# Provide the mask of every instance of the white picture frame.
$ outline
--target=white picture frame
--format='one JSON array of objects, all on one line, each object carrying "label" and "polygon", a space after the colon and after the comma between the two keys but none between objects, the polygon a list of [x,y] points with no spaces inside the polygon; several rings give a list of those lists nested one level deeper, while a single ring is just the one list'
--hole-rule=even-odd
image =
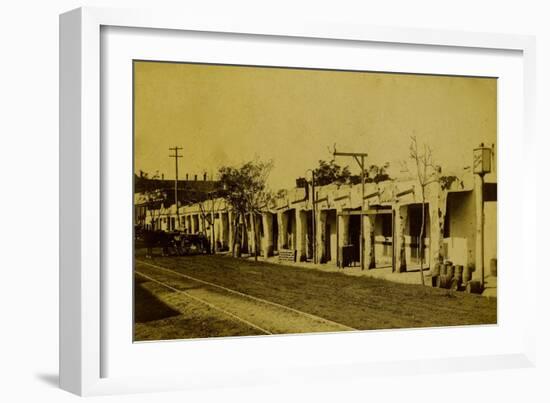
[{"label": "white picture frame", "polygon": [[[488,354],[475,352],[471,355],[436,353],[401,358],[398,348],[395,355],[370,359],[359,354],[346,360],[328,359],[324,364],[306,352],[313,338],[335,346],[343,340],[351,345],[368,339],[390,344],[401,338],[408,331],[397,331],[325,336],[283,336],[260,341],[256,338],[208,341],[186,341],[187,350],[192,347],[197,354],[158,375],[125,373],[125,368],[115,371],[107,370],[105,364],[114,347],[104,329],[110,322],[105,319],[110,313],[105,282],[106,246],[102,227],[105,219],[103,208],[110,203],[108,193],[109,168],[107,147],[116,147],[103,137],[102,92],[110,90],[102,80],[102,30],[106,27],[165,30],[192,32],[199,37],[208,33],[231,36],[243,35],[260,41],[280,38],[301,41],[316,40],[334,41],[329,45],[372,43],[382,46],[417,47],[424,49],[466,49],[478,54],[514,51],[522,67],[520,82],[511,83],[520,93],[521,115],[515,123],[523,133],[512,140],[524,145],[512,161],[501,160],[500,165],[523,160],[534,138],[533,127],[535,77],[535,39],[529,36],[332,24],[320,21],[218,20],[151,10],[122,10],[98,8],[80,8],[60,16],[60,384],[62,388],[80,395],[88,395],[183,389],[197,387],[254,385],[258,383],[288,381],[297,376],[302,379],[329,380],[343,379],[348,374],[367,376],[380,373],[393,374],[529,367],[535,363],[535,283],[526,280],[535,276],[534,253],[526,254],[528,233],[535,233],[534,212],[523,207],[518,218],[507,224],[520,233],[523,240],[516,253],[522,262],[520,283],[521,305],[530,315],[523,315],[522,321],[511,322],[517,329],[514,348],[503,345]],[[201,354],[226,354],[229,347],[252,357],[269,348],[276,352],[290,345],[306,351],[305,355],[284,361],[267,360],[260,374],[245,358],[239,368],[223,366],[214,371],[203,365],[196,371],[188,371]],[[409,333],[407,337],[428,337],[436,333],[444,337],[480,337],[475,329],[455,329],[452,334],[440,329],[428,329]],[[499,286],[499,326],[503,300],[511,293],[504,274],[504,287]],[[159,357],[185,347],[179,342],[163,344]],[[535,186],[535,178],[523,179],[523,187]],[[484,330],[487,337],[499,336],[499,330]],[[522,195],[517,194],[514,206],[522,206]],[[501,169],[499,175],[514,174]],[[152,348],[145,355],[158,354]]]}]

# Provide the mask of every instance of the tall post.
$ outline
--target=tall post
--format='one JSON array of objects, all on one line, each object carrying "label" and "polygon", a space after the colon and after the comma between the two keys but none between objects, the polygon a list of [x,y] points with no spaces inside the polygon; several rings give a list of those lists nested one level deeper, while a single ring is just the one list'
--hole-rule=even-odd
[{"label": "tall post", "polygon": [[297,207],[295,210],[295,233],[296,241],[295,246],[296,252],[296,256],[297,261],[306,261],[307,257],[307,245],[306,241],[307,225],[307,216],[306,212],[302,210]]},{"label": "tall post", "polygon": [[476,272],[478,269],[480,274],[479,281],[483,289],[485,276],[484,263],[485,263],[484,258],[484,196],[483,192],[484,184],[484,175],[479,174],[479,179],[476,191],[476,239]]},{"label": "tall post", "polygon": [[485,271],[484,262],[485,264],[484,257],[484,218],[485,220],[484,211],[484,175],[480,175],[481,179],[481,281],[482,291],[485,287]]},{"label": "tall post", "polygon": [[364,243],[365,245],[364,238],[364,226],[363,217],[364,207],[365,189],[364,166],[364,155],[361,155],[361,161],[360,165],[361,171],[361,202],[360,225],[360,262],[361,270],[364,270]]},{"label": "tall post", "polygon": [[[263,211],[262,214],[262,220],[264,232],[264,237],[262,246],[264,259],[273,255],[273,242],[274,244],[273,235],[273,217],[271,213]],[[275,240],[277,242],[279,241]]]},{"label": "tall post", "polygon": [[492,149],[481,143],[478,148],[474,149],[474,154],[473,173],[479,175],[480,179],[480,186],[478,190],[477,202],[478,206],[475,210],[479,212],[477,218],[477,226],[476,235],[477,239],[476,246],[476,256],[479,256],[476,262],[476,271],[479,267],[481,276],[480,280],[481,290],[484,289],[485,280],[484,259],[484,179],[484,175],[491,172],[491,165]]},{"label": "tall post", "polygon": [[170,158],[174,158],[175,160],[175,184],[174,189],[175,197],[176,213],[178,225],[178,229],[181,229],[181,225],[179,212],[178,193],[178,159],[183,157],[182,156],[178,154],[178,151],[183,149],[180,147],[176,146],[168,149],[171,151],[175,151],[173,155],[169,155]]},{"label": "tall post", "polygon": [[313,258],[314,264],[318,263],[317,254],[316,228],[316,211],[315,188],[315,178],[314,171],[312,171],[312,229],[313,237],[312,235],[313,249]]},{"label": "tall post", "polygon": [[318,263],[317,254],[317,245],[316,222],[316,214],[315,191],[315,174],[313,169],[309,169],[305,172],[311,172],[312,177],[311,184],[311,192],[312,214],[312,234],[313,234],[312,238],[313,260],[314,264]]},{"label": "tall post", "polygon": [[215,254],[216,250],[215,230],[214,227],[215,219],[214,204],[213,193],[212,192],[210,193],[211,199],[211,236],[212,240],[211,251],[212,254]]}]

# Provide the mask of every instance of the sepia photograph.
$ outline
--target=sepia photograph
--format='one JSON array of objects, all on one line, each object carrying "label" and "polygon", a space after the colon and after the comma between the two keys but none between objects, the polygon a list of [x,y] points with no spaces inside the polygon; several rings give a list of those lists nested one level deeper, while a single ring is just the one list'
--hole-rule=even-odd
[{"label": "sepia photograph", "polygon": [[497,78],[322,69],[133,60],[133,197],[134,241],[133,336],[135,342],[185,339],[462,326],[495,325],[497,319]]}]

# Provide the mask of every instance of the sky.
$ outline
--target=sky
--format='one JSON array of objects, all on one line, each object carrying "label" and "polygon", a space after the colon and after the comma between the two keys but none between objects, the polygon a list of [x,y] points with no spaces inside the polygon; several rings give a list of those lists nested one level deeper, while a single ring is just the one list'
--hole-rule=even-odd
[{"label": "sky", "polygon": [[[308,169],[317,167],[320,159],[331,160],[334,146],[338,151],[368,153],[366,164],[390,163],[392,173],[406,175],[401,162],[408,160],[407,169],[413,169],[408,150],[411,136],[416,136],[419,144],[425,143],[432,148],[434,161],[448,173],[458,173],[471,164],[473,149],[482,142],[496,145],[497,129],[497,79],[403,74],[195,64],[135,61],[134,66],[134,108],[135,172],[159,173],[170,179],[175,178],[175,163],[168,148],[176,146],[183,148],[179,166],[180,178],[207,173],[209,177],[216,174],[220,166],[228,165],[235,166],[256,158],[263,161],[273,160],[274,166],[268,181],[272,190],[294,187],[296,177],[305,176]],[[350,157],[337,157],[336,162],[343,166],[348,165],[353,173],[359,173],[356,162]]]}]

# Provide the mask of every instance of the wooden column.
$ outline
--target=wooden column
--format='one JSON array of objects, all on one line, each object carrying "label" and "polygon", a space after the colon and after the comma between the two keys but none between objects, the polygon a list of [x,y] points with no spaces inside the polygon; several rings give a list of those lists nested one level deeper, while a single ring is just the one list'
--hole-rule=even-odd
[{"label": "wooden column", "polygon": [[198,231],[198,223],[197,216],[194,214],[190,216],[191,220],[191,232],[192,234],[196,234]]},{"label": "wooden column", "polygon": [[337,215],[338,224],[337,222],[338,234],[338,254],[337,252],[338,258],[338,267],[343,267],[343,247],[349,244],[349,229],[350,215]]},{"label": "wooden column", "polygon": [[430,233],[429,235],[430,239],[430,258],[429,265],[433,270],[434,264],[443,262],[444,254],[444,225],[445,221],[447,192],[440,189],[438,184],[437,189],[438,194],[429,201]]},{"label": "wooden column", "polygon": [[263,255],[264,257],[268,257],[273,255],[273,242],[274,244],[273,235],[273,215],[268,212],[262,212],[262,222],[264,234],[262,245]]},{"label": "wooden column", "polygon": [[256,250],[256,239],[254,231],[254,219],[252,214],[247,214],[246,217],[247,238],[248,240],[248,251],[251,256],[253,255]]},{"label": "wooden column", "polygon": [[408,205],[400,206],[402,205],[396,205],[395,218],[395,240],[394,238],[395,246],[395,270],[398,272],[404,272],[407,270],[406,253],[405,237],[408,225]]},{"label": "wooden column", "polygon": [[295,218],[296,224],[296,257],[297,261],[306,261],[306,254],[307,246],[306,242],[307,224],[307,220],[306,211],[296,208],[296,214]]},{"label": "wooden column", "polygon": [[326,211],[322,210],[317,210],[316,221],[316,243],[317,251],[318,263],[326,263],[325,239],[326,235]]},{"label": "wooden column", "polygon": [[224,249],[228,247],[228,233],[229,229],[228,218],[228,213],[226,212],[220,212],[220,220],[219,218],[220,226],[219,224],[220,241],[223,249]]},{"label": "wooden column", "polygon": [[363,245],[365,267],[371,269],[376,267],[375,252],[375,241],[374,237],[375,223],[375,215],[364,215],[363,218],[364,247]]},{"label": "wooden column", "polygon": [[233,211],[229,211],[228,214],[228,248],[230,252],[233,252],[234,248],[235,230],[235,214]]},{"label": "wooden column", "polygon": [[482,285],[484,280],[482,277],[483,255],[483,190],[482,191],[483,181],[480,175],[474,175],[474,195],[475,201],[476,223],[476,229],[475,236],[476,240],[475,245],[475,270],[472,275],[472,280],[480,281]]}]

